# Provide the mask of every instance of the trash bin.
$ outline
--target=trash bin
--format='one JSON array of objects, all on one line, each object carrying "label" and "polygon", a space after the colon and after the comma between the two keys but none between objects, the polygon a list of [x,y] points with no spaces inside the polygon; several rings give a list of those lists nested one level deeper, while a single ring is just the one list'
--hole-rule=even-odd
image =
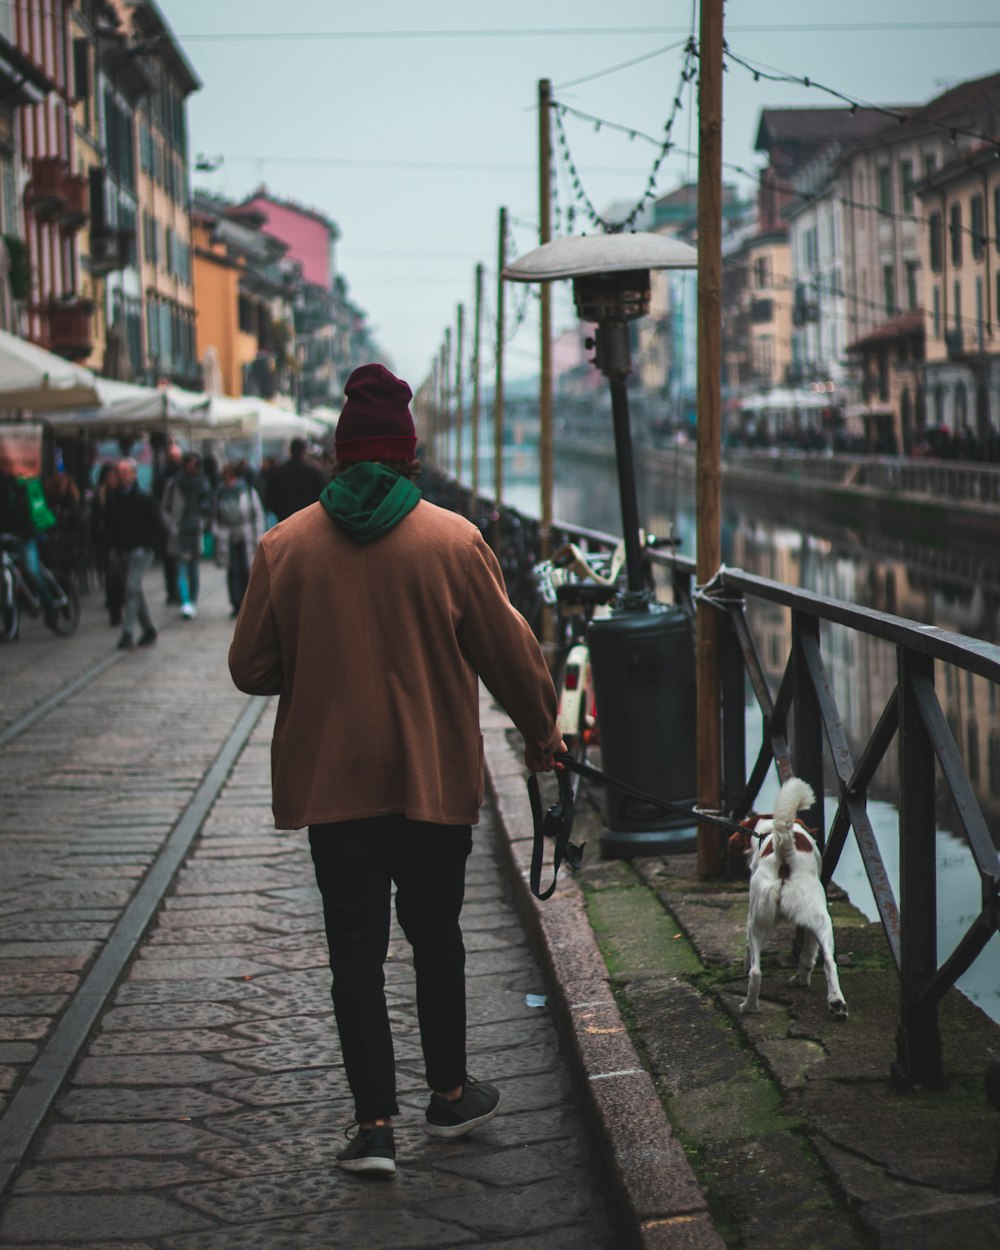
[{"label": "trash bin", "polygon": [[[696,703],[694,625],[687,613],[675,605],[651,604],[648,610],[620,610],[608,617],[593,620],[588,631],[603,769],[608,775],[645,792],[681,805],[694,806],[696,794]],[[601,839],[601,853],[605,858],[674,853],[695,849],[698,829],[694,820],[658,811],[608,787],[606,793],[607,827]]]}]

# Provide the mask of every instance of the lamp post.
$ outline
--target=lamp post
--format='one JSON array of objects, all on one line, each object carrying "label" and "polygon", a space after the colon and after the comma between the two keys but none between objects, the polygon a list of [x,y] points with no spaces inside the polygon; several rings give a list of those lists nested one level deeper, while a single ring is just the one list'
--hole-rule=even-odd
[{"label": "lamp post", "polygon": [[652,270],[697,268],[697,254],[693,248],[678,240],[654,234],[636,232],[560,238],[538,248],[504,267],[503,276],[508,281],[543,283],[566,278],[573,280],[574,300],[581,321],[596,323],[594,364],[609,380],[610,386],[618,480],[626,555],[627,607],[642,610],[651,602],[644,590],[634,463],[626,382],[631,367],[628,322],[649,313]]},{"label": "lamp post", "polygon": [[[697,253],[688,244],[664,236],[638,232],[562,238],[548,243],[507,265],[502,276],[509,281],[541,282],[572,278],[576,308],[581,320],[596,324],[594,364],[609,380],[626,565],[626,589],[608,618],[594,620],[588,633],[605,770],[621,782],[674,802],[693,804],[695,795],[695,721],[694,660],[690,620],[680,607],[658,604],[645,586],[633,451],[626,381],[631,368],[629,322],[649,313],[652,270],[697,268]],[[669,820],[660,812],[630,804],[622,793],[608,788],[607,826],[600,843],[605,856],[628,856],[690,849],[697,835],[693,820]]]}]

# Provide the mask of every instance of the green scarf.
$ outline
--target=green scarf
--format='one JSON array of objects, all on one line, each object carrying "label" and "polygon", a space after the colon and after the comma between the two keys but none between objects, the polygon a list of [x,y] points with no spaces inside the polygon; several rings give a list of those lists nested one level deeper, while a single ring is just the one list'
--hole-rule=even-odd
[{"label": "green scarf", "polygon": [[352,466],[332,480],[320,494],[320,501],[338,527],[357,543],[364,545],[377,539],[397,525],[420,501],[421,492],[413,482],[378,462],[362,462]]}]

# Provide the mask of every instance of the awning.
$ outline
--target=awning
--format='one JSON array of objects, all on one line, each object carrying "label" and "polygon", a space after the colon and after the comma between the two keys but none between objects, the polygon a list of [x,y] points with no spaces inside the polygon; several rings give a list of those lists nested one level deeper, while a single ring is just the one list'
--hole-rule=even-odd
[{"label": "awning", "polygon": [[97,406],[100,402],[95,376],[92,372],[11,333],[0,329],[0,408],[25,408],[53,412],[77,408]]},{"label": "awning", "polygon": [[173,386],[154,388],[103,378],[95,378],[98,403],[93,406],[80,406],[74,411],[47,414],[49,422],[56,428],[76,427],[87,430],[111,430],[128,428],[144,432],[157,430],[184,433],[191,437],[221,436],[239,428],[237,422],[226,423],[213,417],[210,408],[211,396]]}]

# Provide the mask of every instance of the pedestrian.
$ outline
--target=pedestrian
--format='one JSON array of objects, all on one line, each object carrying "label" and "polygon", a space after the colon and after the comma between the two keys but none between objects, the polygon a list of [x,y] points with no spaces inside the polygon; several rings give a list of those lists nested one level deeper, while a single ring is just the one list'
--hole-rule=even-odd
[{"label": "pedestrian", "polygon": [[47,504],[55,519],[55,523],[46,533],[44,543],[45,564],[55,572],[78,581],[85,546],[86,524],[79,490],[71,475],[63,471],[51,475],[45,482],[45,496]]},{"label": "pedestrian", "polygon": [[200,455],[188,451],[183,458],[181,473],[166,484],[162,503],[162,513],[167,532],[166,552],[177,559],[177,585],[181,606],[180,610],[182,619],[193,619],[197,614],[197,605],[200,588],[200,565],[203,529],[211,510],[212,494],[209,481],[202,468]]},{"label": "pedestrian", "polygon": [[317,501],[327,479],[319,465],[306,457],[307,444],[302,438],[291,439],[288,460],[270,471],[267,477],[265,501],[267,510],[275,515],[278,522]]},{"label": "pedestrian", "polygon": [[264,512],[259,496],[242,474],[237,464],[228,463],[223,466],[221,480],[215,496],[212,517],[212,526],[216,564],[227,571],[227,583],[233,617],[237,616],[247,586],[251,564],[258,544],[265,530]]},{"label": "pedestrian", "polygon": [[336,474],[319,501],[263,535],[228,657],[234,682],[246,693],[280,695],[272,749],[273,808],[276,828],[307,828],[328,937],[334,1007],[345,1069],[353,1096],[357,1133],[337,1159],[346,1171],[381,1174],[395,1171],[392,1117],[398,1113],[393,1046],[383,987],[392,882],[396,883],[396,914],[414,953],[418,1020],[429,1094],[425,1130],[444,1139],[461,1136],[494,1116],[501,1096],[494,1085],[466,1073],[465,953],[460,924],[465,868],[483,794],[478,692],[481,677],[524,736],[526,765],[533,771],[549,769],[563,746],[557,726],[555,693],[539,645],[507,598],[499,565],[475,525],[424,500],[413,479],[419,471],[408,384],[372,363],[352,372],[336,437]]},{"label": "pedestrian", "polygon": [[18,475],[11,460],[5,457],[0,463],[0,533],[9,534],[15,542],[15,557],[20,564],[29,584],[41,602],[46,622],[51,625],[54,615],[51,590],[47,581],[42,577],[39,545],[45,534],[55,525],[55,518],[45,501],[44,488],[38,477],[27,477]]},{"label": "pedestrian", "polygon": [[101,465],[91,500],[89,521],[92,558],[105,592],[105,606],[108,612],[110,623],[113,627],[121,625],[124,600],[124,567],[122,557],[110,544],[107,526],[108,504],[118,487],[117,465],[109,460]]},{"label": "pedestrian", "polygon": [[[143,579],[153,564],[157,550],[162,547],[164,535],[162,519],[153,497],[138,486],[136,461],[130,458],[123,458],[116,466],[118,485],[107,497],[106,520],[107,539],[113,559],[123,572],[124,600],[121,620],[122,630],[117,646],[121,650],[131,651],[137,646],[148,646],[156,642],[157,636],[144,594]],[[137,641],[135,632],[137,623],[143,630]]]},{"label": "pedestrian", "polygon": [[[180,475],[185,451],[173,440],[168,446],[165,453],[165,462],[161,471],[155,476],[153,484],[153,497],[162,509],[164,495],[169,483]],[[177,557],[165,549],[162,558],[166,601],[167,605],[179,605],[181,601],[177,581],[178,564]]]}]

